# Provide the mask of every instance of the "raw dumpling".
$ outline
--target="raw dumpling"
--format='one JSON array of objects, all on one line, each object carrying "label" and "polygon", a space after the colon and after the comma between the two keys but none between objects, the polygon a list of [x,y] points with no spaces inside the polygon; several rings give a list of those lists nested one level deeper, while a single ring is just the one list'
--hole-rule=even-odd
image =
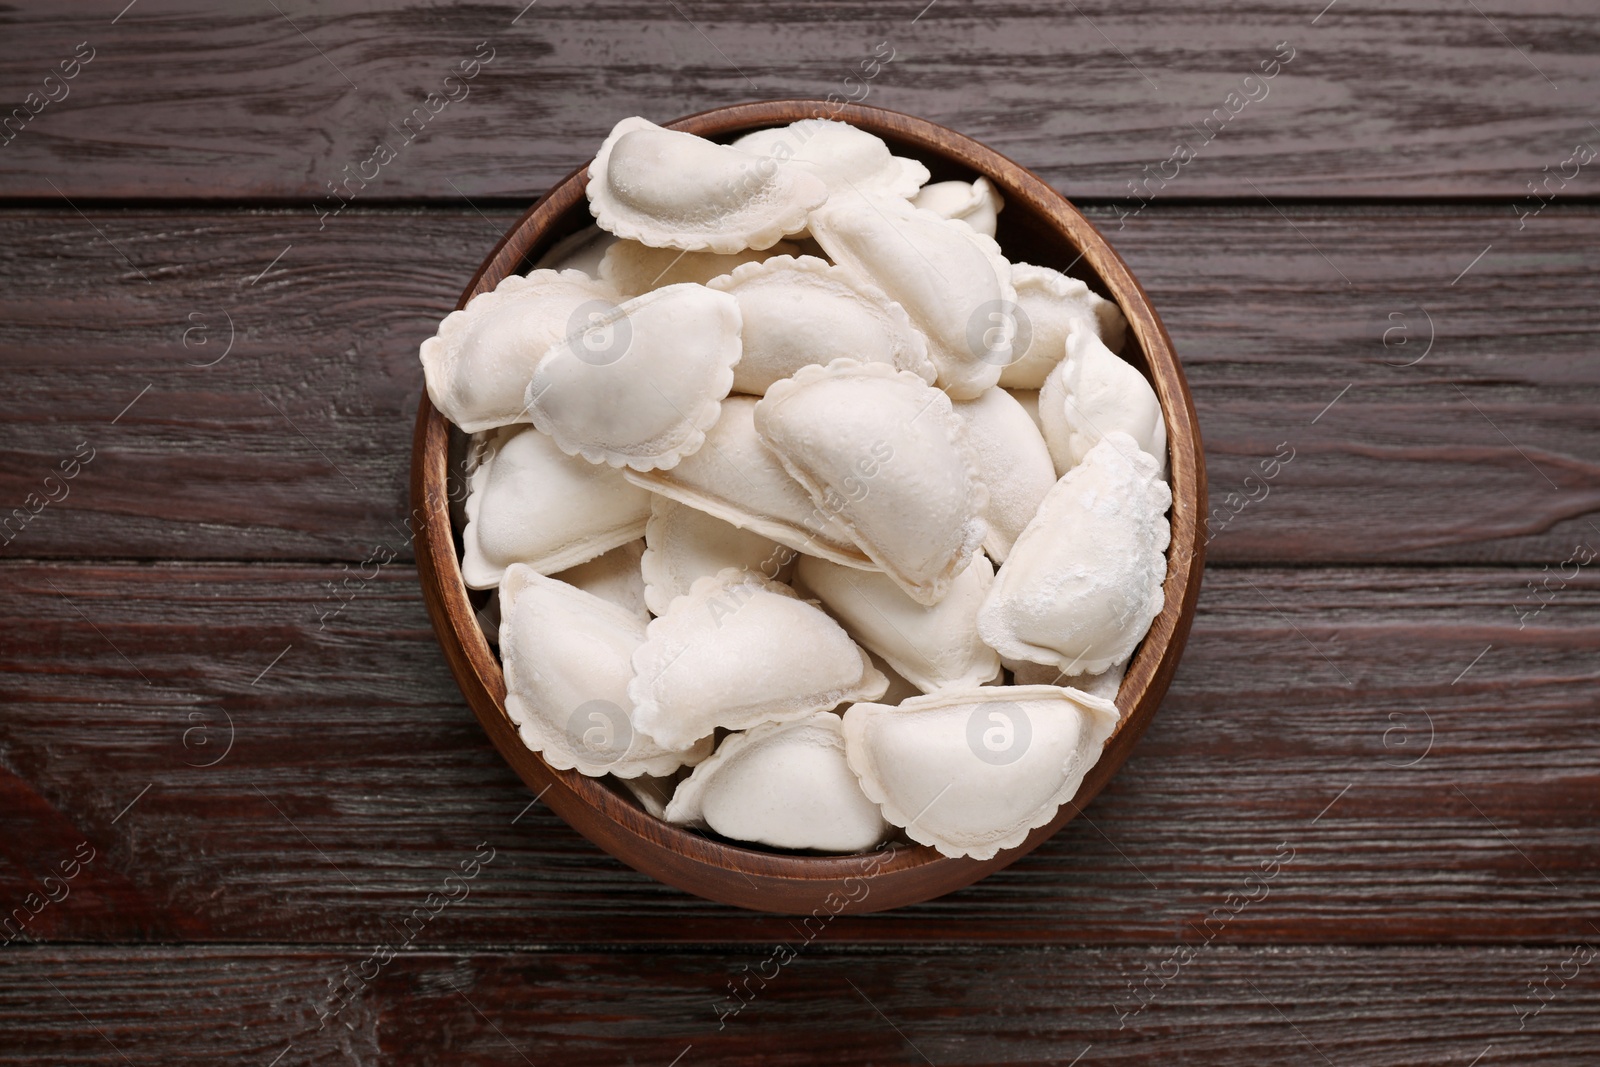
[{"label": "raw dumpling", "polygon": [[[884,674],[888,681],[888,687],[883,696],[877,698],[877,702],[892,705],[898,705],[908,698],[922,695],[922,691],[901,675],[881,657],[871,653],[869,651],[874,667]],[[842,706],[833,710],[840,715],[846,709]]]},{"label": "raw dumpling", "polygon": [[543,353],[569,332],[571,320],[584,306],[608,301],[611,294],[605,287],[577,271],[538,270],[527,276],[509,275],[491,291],[474,296],[465,309],[452,312],[443,319],[435,336],[423,342],[420,352],[429,397],[434,406],[459,428],[469,433],[530,420],[525,409],[525,390]]},{"label": "raw dumpling", "polygon": [[983,513],[989,528],[982,546],[994,560],[1003,563],[1018,535],[1035,514],[1041,501],[1054,485],[1057,477],[1045,440],[1025,408],[1003,389],[995,388],[975,400],[955,402],[955,414],[964,422],[978,474],[988,491],[988,503]]},{"label": "raw dumpling", "polygon": [[979,553],[953,583],[946,597],[931,608],[915,602],[884,574],[856,571],[803,555],[797,567],[797,582],[804,591],[817,596],[857,642],[886,661],[905,678],[925,693],[947,685],[979,685],[993,680],[1000,670],[999,656],[982,642],[976,628],[976,614],[994,580],[993,566]]},{"label": "raw dumpling", "polygon": [[[1020,263],[1012,266],[1012,278],[1020,311],[1017,341],[1011,355],[1012,361],[1003,368],[998,383],[1005,388],[1040,389],[1048,375],[1064,357],[1066,338],[1077,329],[1100,336],[1113,352],[1121,350],[1127,325],[1117,305],[1092,292],[1084,282],[1052,269]],[[1026,327],[1019,325],[1025,319]]]},{"label": "raw dumpling", "polygon": [[1043,436],[1043,425],[1039,410],[1040,399],[1038,390],[1006,389],[1007,393],[1020,404]]},{"label": "raw dumpling", "polygon": [[1125,676],[1128,664],[1124,662],[1098,674],[1065,674],[1055,667],[1021,661],[1003,661],[1005,667],[1012,671],[1016,685],[1053,685],[1077,690],[1116,703],[1122,681]]},{"label": "raw dumpling", "polygon": [[843,527],[810,499],[805,489],[786,472],[776,455],[759,439],[753,423],[757,398],[730,394],[723,402],[721,418],[707,433],[706,445],[671,469],[643,472],[623,471],[629,481],[716,516],[737,527],[758,533],[790,548],[860,569],[874,566]]},{"label": "raw dumpling", "polygon": [[869,850],[883,839],[889,829],[875,803],[867,798],[846,761],[840,716],[821,710],[796,721],[766,724],[724,738],[713,756],[705,761],[678,787],[665,813],[666,821],[709,828],[723,837],[780,848],[845,853]]},{"label": "raw dumpling", "polygon": [[641,569],[641,559],[645,550],[645,541],[636,539],[575,567],[553,574],[556,578],[628,610],[647,622],[651,617],[646,604],[645,583]]},{"label": "raw dumpling", "polygon": [[645,626],[634,615],[606,601],[521,565],[511,566],[500,586],[502,617],[500,643],[506,688],[506,708],[524,743],[554,768],[596,776],[611,773],[626,779],[642,774],[663,775],[706,758],[711,752],[710,740],[668,752],[632,728],[628,687],[632,674],[631,657],[645,639]]},{"label": "raw dumpling", "polygon": [[921,605],[937,604],[967,565],[986,534],[981,514],[988,497],[975,472],[961,420],[955,416],[949,398],[910,372],[898,372],[884,364],[837,360],[825,367],[809,367],[772,386],[755,408],[756,431],[824,510],[837,515],[854,540],[889,577]]},{"label": "raw dumpling", "polygon": [[617,240],[608,250],[599,265],[599,278],[624,298],[631,298],[652,290],[674,284],[688,283],[705,284],[744,264],[757,263],[771,257],[796,251],[796,246],[783,241],[764,251],[747,250],[730,254],[691,252],[670,248],[653,248],[634,241]]},{"label": "raw dumpling", "polygon": [[737,731],[765,722],[791,721],[849,700],[874,699],[884,693],[888,683],[840,626],[819,609],[799,599],[790,589],[753,573],[731,569],[697,580],[686,595],[674,599],[665,614],[649,624],[647,640],[633,655],[635,677],[627,690],[634,704],[633,727],[667,747],[685,747],[721,727]]},{"label": "raw dumpling", "polygon": [[490,438],[484,457],[470,477],[470,492],[466,504],[467,524],[463,532],[462,575],[468,588],[485,589],[498,587],[507,565],[524,562],[541,573],[560,572],[643,535],[650,512],[650,494],[628,483],[617,471],[564,454],[552,439],[530,426],[503,428]]},{"label": "raw dumpling", "polygon": [[619,305],[600,306],[595,315],[548,349],[527,386],[527,406],[531,420],[569,454],[616,467],[626,465],[636,470],[669,468],[700,447],[720,411],[719,401],[728,394],[741,350],[739,306],[732,297],[691,283],[657,289]]},{"label": "raw dumpling", "polygon": [[[980,233],[994,238],[997,226],[997,216],[1004,206],[1002,198],[987,178],[980,177],[971,183],[960,181],[948,181],[931,184],[919,191],[912,200],[914,206],[931,211],[944,218],[963,221]],[[1018,286],[1020,297],[1020,280]]]},{"label": "raw dumpling", "polygon": [[816,258],[783,256],[740,267],[727,276],[711,282],[711,288],[732,294],[739,302],[743,326],[741,362],[735,367],[734,390],[746,394],[763,395],[769,386],[808,365],[825,364],[843,356],[865,362],[879,362],[914,372],[931,384],[937,374],[927,355],[927,342],[900,307],[875,286],[848,271]]},{"label": "raw dumpling", "polygon": [[633,778],[620,780],[647,813],[658,819],[665,819],[666,810],[680,781],[677,775],[662,776],[640,775]]},{"label": "raw dumpling", "polygon": [[1157,475],[1155,458],[1136,448],[1126,434],[1112,432],[1056,484],[1016,543],[978,614],[978,630],[987,644],[1008,659],[1044,664],[1069,674],[1098,674],[1129,658],[1162,608],[1170,525],[1164,515],[1171,504],[1171,491]]},{"label": "raw dumpling", "polygon": [[980,234],[964,223],[944,219],[901,200],[848,197],[831,202],[811,214],[811,232],[835,262],[863,275],[905,308],[912,321],[927,336],[930,356],[938,372],[938,384],[957,400],[975,397],[998,381],[1002,367],[1012,360],[1012,335],[1017,321],[1010,266],[992,238]]},{"label": "raw dumpling", "polygon": [[814,174],[825,183],[830,193],[853,193],[903,198],[912,196],[929,178],[929,171],[921,162],[892,155],[883,139],[843,122],[815,118],[801,120],[784,127],[763,130],[748,134],[733,142],[734,148],[768,160],[768,171],[787,166]]},{"label": "raw dumpling", "polygon": [[1001,850],[1022,845],[1031,830],[1051,822],[1061,805],[1071,800],[1118,724],[1116,709],[1103,699],[1050,686],[951,688],[906,701],[897,708],[861,702],[846,711],[843,722],[847,759],[867,796],[881,805],[884,817],[915,841],[935,847],[942,855],[987,860]]},{"label": "raw dumpling", "polygon": [[828,198],[824,181],[801,169],[764,165],[763,158],[683,132],[667,130],[637,116],[617,122],[590,167],[587,196],[598,226],[618,236],[652,246],[728,253],[769,247],[785,235],[805,229],[807,213]]},{"label": "raw dumpling", "polygon": [[600,266],[609,247],[618,241],[617,237],[593,225],[589,225],[562,239],[542,255],[535,265],[536,269],[577,270],[594,280],[600,278]]},{"label": "raw dumpling", "polygon": [[646,534],[647,549],[642,560],[645,601],[650,611],[659,616],[665,614],[673,598],[687,593],[695,580],[730,567],[753,571],[770,579],[779,580],[794,552],[759,534],[737,528],[716,517],[662,495],[655,495]]},{"label": "raw dumpling", "polygon": [[1138,448],[1155,458],[1163,476],[1167,465],[1167,433],[1159,401],[1149,382],[1133,367],[1114,354],[1093,334],[1080,329],[1067,337],[1065,360],[1048,375],[1040,394],[1040,413],[1044,435],[1057,472],[1065,475],[1104,437],[1118,431],[1130,436]]}]

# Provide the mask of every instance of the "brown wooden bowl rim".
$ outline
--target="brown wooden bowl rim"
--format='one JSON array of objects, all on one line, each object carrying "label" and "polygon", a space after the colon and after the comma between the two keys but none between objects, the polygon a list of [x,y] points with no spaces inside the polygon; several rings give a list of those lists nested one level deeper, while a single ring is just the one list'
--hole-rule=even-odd
[{"label": "brown wooden bowl rim", "polygon": [[[412,500],[418,570],[433,626],[459,685],[477,717],[502,755],[530,788],[580,833],[624,862],[657,879],[707,898],[756,910],[799,913],[826,907],[830,914],[874,911],[925,900],[965,886],[1027,854],[1073,818],[1114,775],[1152,719],[1180,658],[1197,600],[1204,561],[1205,475],[1198,424],[1182,370],[1165,329],[1132,272],[1087,219],[1059,193],[1032,172],[966,136],[925,120],[878,108],[803,100],[777,100],[715,108],[665,125],[712,138],[813,117],[836,118],[988,177],[1008,203],[1023,201],[1053,220],[1101,286],[1123,309],[1168,423],[1172,535],[1164,606],[1129,665],[1117,701],[1127,712],[1074,799],[1020,845],[986,861],[946,858],[927,845],[901,844],[891,850],[852,856],[782,854],[728,844],[657,819],[599,779],[552,768],[524,746],[506,712],[502,668],[477,625],[456,557],[447,492],[449,425],[423,390],[413,442]],[[543,195],[500,240],[464,290],[458,308],[550,246],[549,229],[585,198],[587,163]],[[855,900],[851,879],[864,880],[865,891]]]}]

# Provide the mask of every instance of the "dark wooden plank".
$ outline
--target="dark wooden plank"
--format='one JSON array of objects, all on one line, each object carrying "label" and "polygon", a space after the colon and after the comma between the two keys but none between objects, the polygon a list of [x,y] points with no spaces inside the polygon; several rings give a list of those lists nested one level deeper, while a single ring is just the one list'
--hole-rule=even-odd
[{"label": "dark wooden plank", "polygon": [[[390,564],[319,631],[325,581],[345,576],[339,567],[267,566],[9,564],[0,569],[0,615],[32,620],[9,635],[0,654],[1,904],[13,909],[84,842],[97,851],[61,902],[39,909],[24,932],[30,939],[379,941],[481,846],[495,851],[464,899],[429,924],[424,943],[760,941],[787,936],[791,921],[698,902],[622,868],[536,805],[488,744],[443,668],[409,567]],[[1600,581],[1592,565],[1549,587],[1547,608],[1521,619],[1514,609],[1543,572],[1524,569],[1212,569],[1184,661],[1162,711],[1122,772],[1082,816],[1035,853],[972,888],[926,905],[830,924],[830,939],[882,942],[1152,943],[1190,935],[1246,894],[1256,901],[1219,927],[1222,943],[1557,942],[1587,937],[1600,884],[1600,742],[1596,738]]]},{"label": "dark wooden plank", "polygon": [[[1587,1064],[1600,1055],[1600,996],[1592,943],[1575,949],[1383,948],[1208,949],[1174,966],[1171,948],[861,952],[786,935],[784,964],[771,963],[776,946],[737,947],[708,953],[610,953],[574,951],[401,952],[380,965],[385,946],[348,950],[41,948],[13,953],[0,984],[0,1022],[7,1035],[6,1062],[21,1065],[147,1062],[174,1048],[205,1062],[285,1063],[505,1065],[517,1063],[744,1064],[1153,1064],[1236,1065],[1333,1063],[1383,1067],[1484,1064]],[[1177,971],[1139,1013],[1131,988]],[[729,1013],[730,984],[748,981],[748,1004]],[[1542,1009],[1526,987],[1549,976]]]},{"label": "dark wooden plank", "polygon": [[[321,234],[300,214],[285,211],[5,213],[0,223],[0,361],[9,388],[0,397],[0,514],[66,489],[0,549],[3,556],[362,560],[380,543],[410,558],[403,523],[412,416],[422,380],[415,353],[512,215],[466,211],[351,211]],[[1213,503],[1232,516],[1227,494],[1259,497],[1213,533],[1212,561],[1501,561],[1557,564],[1600,525],[1600,366],[1592,358],[1600,317],[1600,208],[1554,205],[1519,234],[1509,212],[1487,207],[1293,208],[1288,219],[1267,208],[1155,208],[1123,224],[1108,210],[1094,213],[1151,293],[1187,367],[1206,444]],[[1283,443],[1295,456],[1266,487],[1244,481]],[[84,445],[95,459],[63,488],[44,481]]]},{"label": "dark wooden plank", "polygon": [[[386,141],[396,158],[365,167],[371,186],[351,185],[361,198],[530,196],[590,157],[615,120],[638,112],[660,121],[746,99],[838,96],[923,116],[978,138],[1083,197],[1126,197],[1185,142],[1195,153],[1157,195],[1252,196],[1246,178],[1270,195],[1520,195],[1596,136],[1582,103],[1600,92],[1600,43],[1584,0],[1466,5],[1419,1],[1395,8],[1264,0],[1225,9],[1192,0],[1065,6],[1038,0],[936,5],[806,2],[775,9],[723,0],[673,6],[624,1],[444,6],[410,4],[394,10],[362,1],[220,9],[191,0],[145,0],[115,19],[120,3],[90,11],[32,0],[7,11],[0,69],[0,103],[37,110],[0,153],[0,192],[16,197],[287,197],[308,214]],[[1279,41],[1293,58],[1268,81],[1244,81],[1272,60]],[[94,57],[64,84],[44,79],[79,51]],[[444,80],[475,55],[493,57],[465,83]],[[1594,195],[1589,171],[1562,190]],[[404,125],[431,93],[440,94],[408,131]]]}]

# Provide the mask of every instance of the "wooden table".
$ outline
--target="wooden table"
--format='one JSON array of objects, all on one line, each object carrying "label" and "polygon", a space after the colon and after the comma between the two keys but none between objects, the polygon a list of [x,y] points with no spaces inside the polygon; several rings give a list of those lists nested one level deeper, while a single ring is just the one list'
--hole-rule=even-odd
[{"label": "wooden table", "polygon": [[[1600,38],[1585,0],[1191,3],[734,4],[691,1],[382,6],[353,0],[277,0],[222,9],[157,0],[66,5],[26,0],[3,15],[0,133],[0,408],[4,675],[0,675],[0,899],[19,935],[0,954],[0,1063],[857,1064],[1592,1064],[1600,1060],[1600,669],[1600,243]],[[736,100],[831,93],[925,116],[971,134],[1042,174],[1088,210],[1150,290],[1185,361],[1201,419],[1217,516],[1201,607],[1178,678],[1152,729],[1111,787],[1046,847],[965,892],[886,915],[837,919],[809,938],[791,920],[702,903],[630,872],[533,801],[489,746],[449,677],[425,619],[403,521],[419,346],[509,221],[630,113],[661,120]],[[756,999],[729,1013],[730,981],[769,975]],[[1294,456],[1270,481],[1245,480],[1280,449]]]}]

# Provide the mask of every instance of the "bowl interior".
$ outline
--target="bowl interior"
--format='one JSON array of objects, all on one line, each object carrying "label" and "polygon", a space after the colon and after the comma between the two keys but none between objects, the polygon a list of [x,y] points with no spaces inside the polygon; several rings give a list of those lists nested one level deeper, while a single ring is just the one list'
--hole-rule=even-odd
[{"label": "bowl interior", "polygon": [[[419,573],[437,634],[466,697],[503,756],[547,803],[588,838],[643,872],[702,896],[755,909],[795,913],[874,911],[940,895],[1018,859],[1069,821],[1108,781],[1149,722],[1177,665],[1197,594],[1203,555],[1199,532],[1206,497],[1198,431],[1186,385],[1165,331],[1131,273],[1095,230],[1067,201],[1029,172],[979,144],[942,127],[881,109],[807,101],[779,101],[717,109],[669,125],[718,140],[808,117],[838,118],[883,137],[894,152],[925,162],[935,181],[988,177],[1006,202],[998,218],[997,239],[1009,259],[1059,269],[1120,304],[1130,325],[1122,355],[1153,383],[1169,430],[1173,526],[1164,609],[1131,661],[1117,700],[1124,719],[1074,800],[1022,845],[983,862],[942,857],[930,847],[901,841],[863,856],[814,856],[747,846],[663,822],[646,813],[618,781],[554,770],[522,745],[504,709],[504,684],[497,659],[473,617],[489,594],[466,591],[459,570],[459,528],[451,522],[449,499],[460,499],[448,472],[459,471],[467,440],[422,398],[412,465]],[[557,241],[594,222],[586,206],[586,164],[549,192],[508,232],[463,293],[461,305],[513,272],[524,273]]]}]

